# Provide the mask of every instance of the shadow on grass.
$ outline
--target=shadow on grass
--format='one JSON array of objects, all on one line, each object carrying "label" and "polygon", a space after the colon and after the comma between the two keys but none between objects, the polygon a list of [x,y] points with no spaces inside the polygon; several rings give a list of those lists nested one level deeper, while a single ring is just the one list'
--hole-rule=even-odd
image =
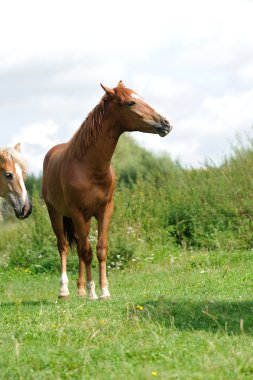
[{"label": "shadow on grass", "polygon": [[253,301],[242,301],[234,302],[230,301],[218,302],[220,301],[208,302],[189,301],[181,302],[173,302],[162,297],[155,301],[148,301],[142,305],[143,309],[141,310],[135,309],[134,313],[143,318],[147,318],[171,328],[174,327],[179,330],[198,330],[216,332],[222,332],[231,335],[235,335],[246,334],[253,335]]}]

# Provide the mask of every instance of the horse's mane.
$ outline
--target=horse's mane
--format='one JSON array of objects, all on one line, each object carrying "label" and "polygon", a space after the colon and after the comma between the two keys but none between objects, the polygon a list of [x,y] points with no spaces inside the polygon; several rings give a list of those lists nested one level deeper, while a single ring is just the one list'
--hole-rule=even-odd
[{"label": "horse's mane", "polygon": [[106,96],[104,96],[99,103],[95,107],[88,115],[74,135],[69,142],[67,148],[66,153],[71,157],[76,157],[81,160],[85,149],[91,145],[96,139],[99,132],[101,128],[103,115],[104,115],[104,110],[105,106]]},{"label": "horse's mane", "polygon": [[19,163],[18,164],[24,172],[25,171],[27,165],[25,160],[17,150],[13,148],[9,147],[0,149],[0,155],[2,154],[6,159],[10,159],[11,160],[15,163]]},{"label": "horse's mane", "polygon": [[[95,142],[100,131],[105,110],[105,102],[109,101],[109,97],[106,93],[102,98],[99,104],[96,105],[94,109],[90,112],[84,121],[69,142],[67,147],[66,152],[69,157],[75,157],[79,159],[83,157],[85,150]],[[128,89],[124,87],[117,87],[113,89],[119,103],[123,103],[129,96],[133,91]]]}]

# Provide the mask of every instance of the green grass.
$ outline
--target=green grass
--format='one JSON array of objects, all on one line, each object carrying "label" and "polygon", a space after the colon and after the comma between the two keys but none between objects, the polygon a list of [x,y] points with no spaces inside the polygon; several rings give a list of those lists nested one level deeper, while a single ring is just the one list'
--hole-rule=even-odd
[{"label": "green grass", "polygon": [[169,256],[161,262],[143,262],[123,271],[116,270],[109,272],[109,281],[112,297],[110,301],[90,301],[81,299],[76,296],[76,274],[70,274],[70,285],[71,295],[68,301],[59,301],[57,297],[59,277],[55,274],[33,274],[27,270],[1,270],[0,278],[0,379],[179,379],[253,379],[253,299],[253,252],[227,254],[223,253],[187,253]]}]

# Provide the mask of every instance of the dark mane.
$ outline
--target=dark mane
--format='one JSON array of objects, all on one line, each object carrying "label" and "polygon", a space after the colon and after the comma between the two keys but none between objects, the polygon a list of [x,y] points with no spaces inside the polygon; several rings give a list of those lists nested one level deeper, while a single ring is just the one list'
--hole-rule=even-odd
[{"label": "dark mane", "polygon": [[68,144],[66,152],[69,157],[75,157],[81,159],[83,156],[85,149],[94,143],[100,131],[105,107],[105,102],[107,98],[106,94],[101,100],[89,114],[71,139]]}]

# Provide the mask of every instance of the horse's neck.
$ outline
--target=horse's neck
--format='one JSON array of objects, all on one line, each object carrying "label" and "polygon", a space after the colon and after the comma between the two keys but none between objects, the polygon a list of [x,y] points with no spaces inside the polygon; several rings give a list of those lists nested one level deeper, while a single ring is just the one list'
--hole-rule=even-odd
[{"label": "horse's neck", "polygon": [[111,161],[119,138],[121,133],[116,127],[111,125],[105,122],[98,135],[96,141],[92,145],[87,151],[85,158],[86,164],[88,164],[90,170],[95,170],[93,171],[97,173],[106,174],[110,169]]}]

